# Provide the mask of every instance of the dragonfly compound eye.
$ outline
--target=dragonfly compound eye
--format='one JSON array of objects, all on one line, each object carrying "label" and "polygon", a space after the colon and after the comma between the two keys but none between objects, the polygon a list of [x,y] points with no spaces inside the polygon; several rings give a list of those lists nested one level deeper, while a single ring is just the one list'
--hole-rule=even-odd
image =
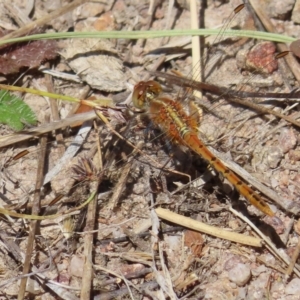
[{"label": "dragonfly compound eye", "polygon": [[136,108],[140,109],[144,109],[145,108],[145,104],[147,91],[146,83],[142,81],[135,85],[132,97],[133,104]]},{"label": "dragonfly compound eye", "polygon": [[139,109],[145,109],[147,104],[153,99],[158,97],[162,90],[161,85],[158,83],[154,81],[148,81],[146,82],[142,81],[135,85],[132,97],[132,100],[135,107]]}]

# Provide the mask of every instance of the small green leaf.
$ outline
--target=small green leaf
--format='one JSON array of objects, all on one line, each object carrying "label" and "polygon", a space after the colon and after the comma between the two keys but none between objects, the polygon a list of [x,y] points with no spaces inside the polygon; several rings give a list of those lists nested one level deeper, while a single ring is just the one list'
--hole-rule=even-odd
[{"label": "small green leaf", "polygon": [[5,124],[12,128],[13,130],[18,131],[22,130],[26,124],[30,126],[35,125],[37,121],[36,117],[34,113],[28,105],[21,99],[14,95],[12,95],[6,91],[0,90],[0,123]]}]

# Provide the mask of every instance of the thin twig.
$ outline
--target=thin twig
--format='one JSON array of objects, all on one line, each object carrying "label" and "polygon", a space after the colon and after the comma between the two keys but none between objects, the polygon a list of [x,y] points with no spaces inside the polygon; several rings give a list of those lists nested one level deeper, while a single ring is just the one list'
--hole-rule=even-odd
[{"label": "thin twig", "polygon": [[[38,215],[40,210],[40,191],[43,184],[44,170],[46,154],[47,137],[43,136],[41,139],[40,147],[41,149],[38,163],[37,176],[35,188],[34,199],[34,204],[32,208],[32,214]],[[32,220],[31,223],[27,246],[26,254],[23,269],[23,275],[27,274],[30,270],[31,258],[34,245],[35,236],[37,228],[38,220]],[[21,281],[18,296],[18,300],[24,299],[24,295],[26,290],[27,277],[23,277]]]},{"label": "thin twig", "polygon": [[[84,249],[85,263],[83,269],[82,287],[81,290],[80,299],[84,300],[86,299],[90,299],[91,295],[92,284],[93,274],[92,257],[93,249],[93,241],[94,233],[87,233],[84,237]],[[87,216],[85,230],[90,231],[94,229],[95,223],[96,214],[97,206],[97,193],[93,199],[88,206]],[[94,182],[93,189],[97,189],[98,182]]]},{"label": "thin twig", "polygon": [[235,242],[256,247],[261,247],[262,245],[261,240],[254,237],[247,236],[226,230],[213,226],[208,225],[190,218],[182,216],[168,210],[161,208],[157,208],[155,211],[159,217],[172,222],[188,228],[202,232],[221,238],[229,240]]}]

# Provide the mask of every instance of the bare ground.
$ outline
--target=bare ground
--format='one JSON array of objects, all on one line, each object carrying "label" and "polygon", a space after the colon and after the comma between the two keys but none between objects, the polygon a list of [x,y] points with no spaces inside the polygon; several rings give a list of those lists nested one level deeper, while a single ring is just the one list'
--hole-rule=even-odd
[{"label": "bare ground", "polygon": [[[201,136],[235,172],[262,194],[275,213],[275,217],[265,216],[239,196],[228,182],[218,175],[200,158],[187,149],[170,141],[149,122],[147,116],[133,112],[131,106],[119,106],[119,110],[104,110],[110,122],[108,126],[95,117],[95,122],[87,121],[88,135],[85,139],[81,131],[78,135],[80,149],[74,158],[72,153],[64,165],[59,161],[68,145],[73,142],[79,127],[62,125],[62,129],[54,133],[52,126],[46,142],[36,138],[5,147],[1,152],[1,206],[17,213],[47,215],[60,214],[59,218],[31,221],[23,218],[2,216],[0,238],[0,299],[236,299],[299,299],[299,221],[299,129],[283,120],[226,101],[226,94],[218,97],[207,93],[194,101],[203,108],[199,131]],[[35,68],[20,76],[18,84],[84,99],[92,95],[96,98],[109,97],[119,104],[126,101],[137,82],[154,78],[146,71],[155,69],[166,72],[176,68],[184,77],[198,71],[191,68],[190,37],[169,38],[131,41],[125,40],[59,40],[59,56],[46,65],[52,72],[48,75]],[[114,3],[88,2],[48,23],[46,31],[146,30],[181,29],[190,28],[190,11],[176,2],[170,9],[167,1],[151,8],[150,4],[137,1],[118,1]],[[288,92],[298,87],[297,81],[283,61],[279,60],[279,68],[264,75],[243,65],[248,49],[256,43],[252,40],[216,38],[210,38],[205,41],[211,44],[209,60],[205,68],[205,81],[233,89],[266,92]],[[60,8],[59,3],[46,1],[35,1],[32,7],[25,1],[5,2],[1,4],[1,28],[15,30]],[[271,7],[271,1],[260,8],[266,13],[272,13],[274,30],[283,34],[297,36],[300,28],[288,7]],[[203,9],[205,26],[211,28],[221,26],[239,2],[222,3],[209,1],[207,7]],[[36,112],[39,122],[44,124],[57,118],[46,97],[24,94],[24,99]],[[246,99],[295,118],[299,117],[299,107],[289,99],[280,100],[268,99]],[[229,26],[254,30],[253,16],[245,8]],[[212,226],[214,233],[209,234],[188,229],[191,218]],[[59,118],[66,120],[73,109],[69,103],[55,101]],[[37,181],[56,165],[60,165],[62,169],[40,188],[36,188]],[[168,93],[172,98],[187,92],[182,88],[160,79]],[[250,223],[246,223],[245,219],[250,220],[273,241],[263,242]],[[6,74],[1,77],[2,83],[13,84],[17,74]],[[9,159],[24,149],[30,150],[28,154],[16,161]],[[94,193],[96,198],[86,208],[76,209]],[[240,234],[237,242],[232,242],[225,232]],[[16,135],[3,125],[1,135],[13,134],[13,141]],[[66,217],[61,215],[71,209],[73,215]],[[121,134],[124,140],[116,136],[113,130]],[[45,148],[45,162],[40,153]],[[238,218],[238,210],[246,219]],[[256,242],[256,246],[249,246],[250,241]],[[224,231],[224,238],[217,237]],[[135,149],[125,142],[133,143]],[[263,61],[264,67],[271,64]],[[235,164],[242,168],[235,170]]]}]

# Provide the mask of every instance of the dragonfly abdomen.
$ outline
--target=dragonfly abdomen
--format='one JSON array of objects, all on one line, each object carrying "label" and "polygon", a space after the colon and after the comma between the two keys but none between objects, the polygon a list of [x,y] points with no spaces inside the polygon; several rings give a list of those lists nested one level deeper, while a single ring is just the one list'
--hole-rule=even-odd
[{"label": "dragonfly abdomen", "polygon": [[247,199],[252,205],[256,207],[267,215],[274,216],[273,212],[265,201],[252,189],[236,175],[223,164],[220,159],[213,155],[205,145],[198,137],[198,136],[195,132],[191,131],[192,132],[186,132],[182,138],[184,141],[186,146],[198,154],[210,164],[214,169],[220,173],[237,189],[239,193]]}]

